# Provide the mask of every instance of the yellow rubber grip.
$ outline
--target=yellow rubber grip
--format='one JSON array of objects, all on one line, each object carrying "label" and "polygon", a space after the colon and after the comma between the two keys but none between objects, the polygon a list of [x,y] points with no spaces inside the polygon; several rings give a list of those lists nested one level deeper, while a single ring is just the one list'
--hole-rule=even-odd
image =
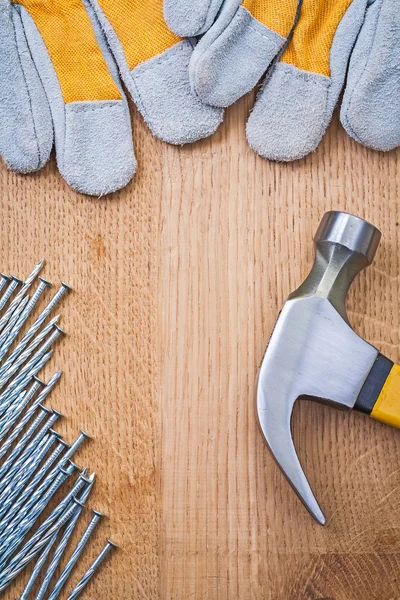
[{"label": "yellow rubber grip", "polygon": [[385,423],[395,427],[400,428],[400,366],[395,364],[392,368],[384,384],[380,394],[371,412],[371,417]]}]

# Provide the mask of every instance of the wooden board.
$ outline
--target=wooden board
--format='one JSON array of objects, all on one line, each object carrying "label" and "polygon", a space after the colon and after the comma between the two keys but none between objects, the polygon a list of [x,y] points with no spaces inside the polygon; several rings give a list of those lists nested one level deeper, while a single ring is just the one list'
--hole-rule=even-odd
[{"label": "wooden board", "polygon": [[[293,164],[276,164],[257,157],[245,144],[244,125],[252,100],[247,97],[227,112],[225,124],[213,138],[184,148],[172,148],[152,138],[139,116],[133,118],[139,168],[135,180],[123,192],[97,200],[73,193],[57,173],[54,160],[39,175],[19,176],[0,168],[1,210],[1,269],[25,275],[40,256],[47,259],[45,275],[56,283],[58,276],[68,281],[76,290],[62,305],[63,325],[69,335],[59,346],[47,375],[60,366],[66,374],[50,401],[68,416],[59,428],[71,440],[80,426],[96,438],[79,453],[79,462],[96,471],[99,480],[89,505],[109,514],[97,531],[73,580],[100,549],[107,534],[122,546],[87,589],[85,599],[203,600],[398,600],[400,596],[400,432],[358,415],[349,415],[306,401],[296,407],[293,422],[294,438],[305,470],[328,518],[325,529],[313,522],[289,487],[263,444],[254,415],[254,379],[267,339],[285,297],[302,281],[313,260],[312,236],[324,211],[339,208],[369,219],[383,231],[383,241],[373,266],[359,276],[350,293],[348,307],[354,328],[393,359],[399,361],[399,222],[400,152],[380,154],[362,148],[347,137],[335,119],[317,153]],[[22,587],[21,579],[5,597],[11,600]]]}]

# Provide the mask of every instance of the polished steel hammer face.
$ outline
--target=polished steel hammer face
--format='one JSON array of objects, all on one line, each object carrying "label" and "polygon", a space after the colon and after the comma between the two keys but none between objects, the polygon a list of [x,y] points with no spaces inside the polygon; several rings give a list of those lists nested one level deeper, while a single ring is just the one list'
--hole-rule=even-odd
[{"label": "polished steel hammer face", "polygon": [[400,368],[355,333],[349,324],[345,304],[347,292],[355,276],[372,262],[381,237],[379,230],[369,223],[357,217],[341,212],[325,213],[315,236],[315,262],[309,275],[296,291],[289,296],[279,316],[262,361],[258,377],[256,398],[258,418],[262,433],[275,459],[312,516],[321,524],[325,524],[325,518],[316,500],[299,461],[293,442],[291,431],[291,416],[296,399],[305,396],[349,410],[354,408],[388,424],[400,427]]}]

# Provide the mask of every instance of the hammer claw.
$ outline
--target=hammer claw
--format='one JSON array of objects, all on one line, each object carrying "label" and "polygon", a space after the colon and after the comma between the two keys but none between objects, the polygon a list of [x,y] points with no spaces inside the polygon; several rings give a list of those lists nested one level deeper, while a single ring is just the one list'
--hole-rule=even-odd
[{"label": "hammer claw", "polygon": [[293,488],[310,513],[319,524],[325,525],[325,518],[314,495],[300,463],[292,438],[290,424],[291,410],[284,420],[285,426],[272,428],[266,428],[265,425],[268,420],[267,411],[261,407],[265,405],[265,399],[261,397],[257,397],[258,414],[259,424],[265,440],[272,454]]}]

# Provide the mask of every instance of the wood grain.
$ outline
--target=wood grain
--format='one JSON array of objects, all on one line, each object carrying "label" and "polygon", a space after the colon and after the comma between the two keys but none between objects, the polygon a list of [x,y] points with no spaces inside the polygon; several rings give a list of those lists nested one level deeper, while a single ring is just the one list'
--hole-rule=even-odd
[{"label": "wood grain", "polygon": [[[135,179],[125,190],[107,198],[93,199],[73,193],[57,173],[54,160],[39,175],[19,176],[0,168],[1,206],[1,269],[25,275],[39,257],[47,258],[46,276],[55,282],[61,276],[76,289],[62,306],[64,327],[70,335],[58,347],[51,368],[62,367],[66,374],[50,401],[68,416],[60,428],[70,440],[81,426],[95,438],[78,457],[98,473],[98,483],[90,505],[108,514],[83,559],[88,563],[99,550],[107,534],[122,546],[88,588],[85,599],[204,600],[400,600],[400,432],[358,415],[348,415],[311,402],[302,402],[295,408],[293,431],[300,458],[329,521],[324,529],[312,521],[274,463],[257,430],[253,402],[255,374],[269,334],[286,295],[302,281],[312,262],[312,236],[324,211],[339,208],[367,218],[383,231],[383,241],[373,266],[359,276],[349,295],[349,314],[356,331],[399,362],[399,222],[400,152],[381,154],[366,150],[349,139],[335,120],[317,152],[296,164],[276,164],[257,157],[245,144],[244,125],[252,99],[247,97],[227,112],[225,123],[213,138],[184,148],[172,148],[152,138],[138,115],[133,116],[139,169]],[[14,598],[23,581],[6,597]]]}]

